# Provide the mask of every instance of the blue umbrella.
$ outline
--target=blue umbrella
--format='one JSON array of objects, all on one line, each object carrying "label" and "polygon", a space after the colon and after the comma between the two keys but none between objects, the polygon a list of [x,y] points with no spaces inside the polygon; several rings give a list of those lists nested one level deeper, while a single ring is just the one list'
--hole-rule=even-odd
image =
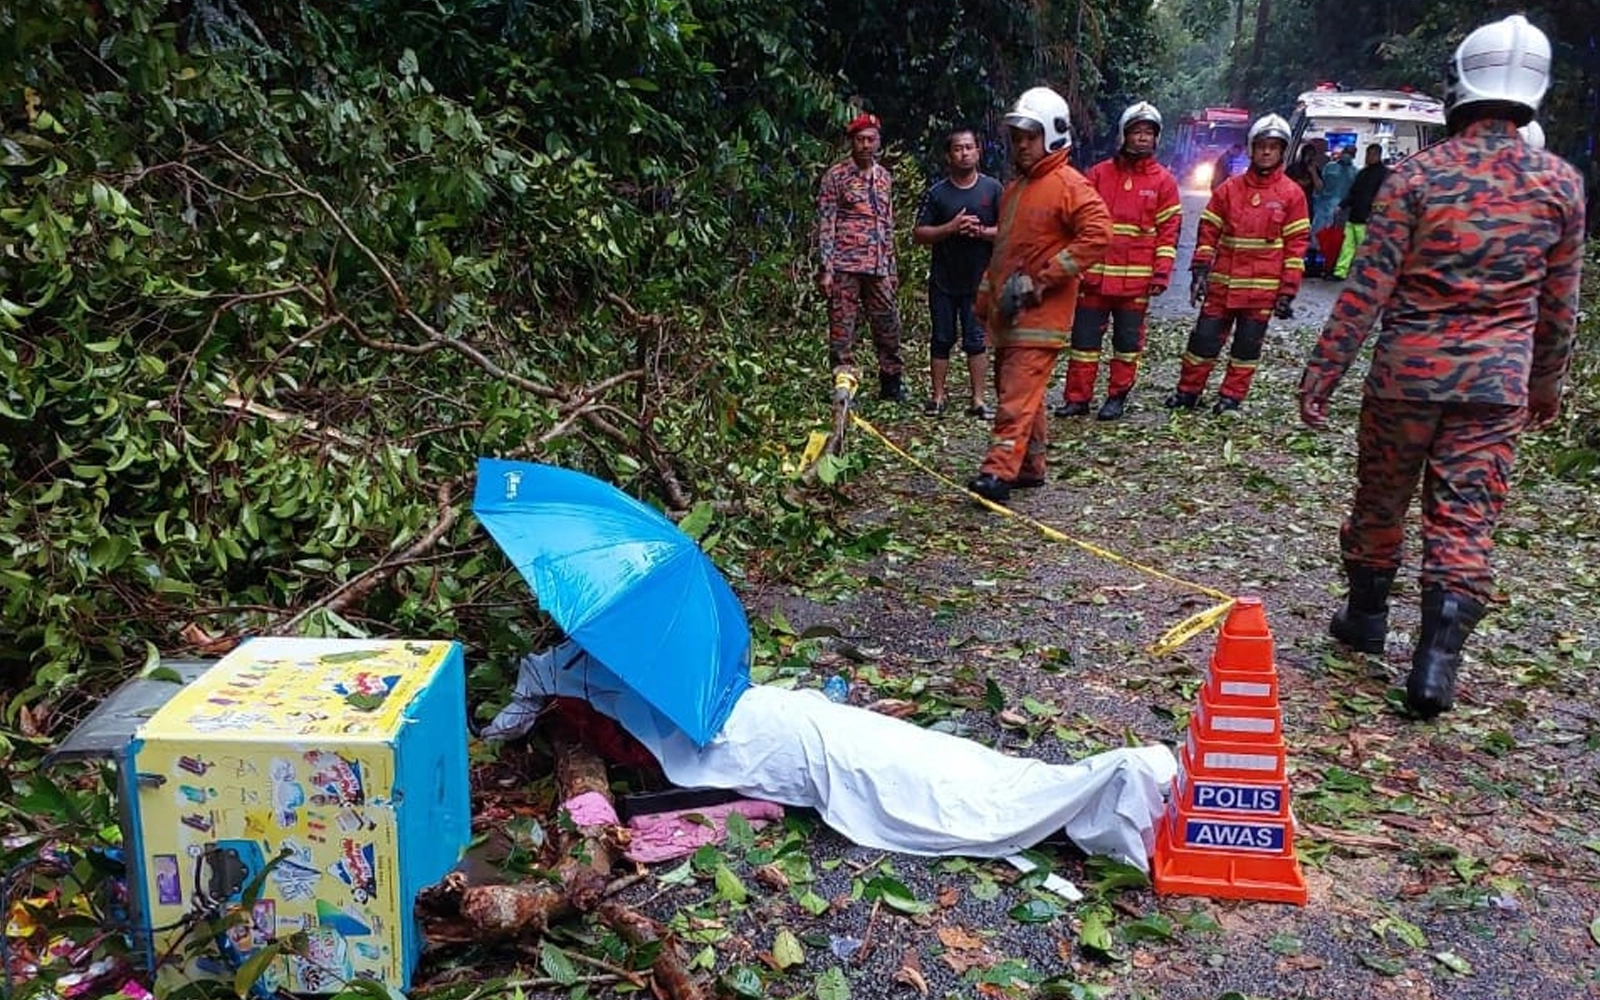
[{"label": "blue umbrella", "polygon": [[480,458],[473,512],[535,592],[540,605],[570,637],[702,747],[718,733],[739,696],[749,685],[750,636],[744,609],[721,574],[696,543],[656,510],[601,481],[573,471],[540,464]]}]

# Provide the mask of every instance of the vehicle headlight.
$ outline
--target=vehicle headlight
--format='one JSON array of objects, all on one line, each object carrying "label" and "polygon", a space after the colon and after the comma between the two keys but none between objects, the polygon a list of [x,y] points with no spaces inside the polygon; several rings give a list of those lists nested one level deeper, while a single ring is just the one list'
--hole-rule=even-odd
[{"label": "vehicle headlight", "polygon": [[1214,164],[1209,162],[1203,162],[1195,167],[1192,173],[1193,185],[1202,187],[1209,185],[1214,175]]}]

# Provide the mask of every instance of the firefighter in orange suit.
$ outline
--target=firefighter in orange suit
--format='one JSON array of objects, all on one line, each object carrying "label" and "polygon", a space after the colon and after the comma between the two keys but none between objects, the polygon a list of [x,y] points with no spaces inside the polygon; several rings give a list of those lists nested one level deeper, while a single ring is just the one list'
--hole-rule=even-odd
[{"label": "firefighter in orange suit", "polygon": [[1005,118],[1017,177],[1005,188],[1000,202],[998,230],[989,266],[980,283],[975,306],[994,342],[994,363],[998,402],[990,449],[969,489],[990,501],[1006,502],[1012,489],[1042,486],[1045,478],[1046,393],[1059,353],[1067,341],[1077,299],[1080,277],[1103,258],[1111,235],[1111,219],[1104,202],[1087,180],[1067,162],[1071,146],[1070,113],[1066,100],[1049,88],[1037,87],[1024,92]]},{"label": "firefighter in orange suit", "polygon": [[1184,353],[1178,386],[1165,402],[1167,409],[1195,409],[1232,327],[1233,341],[1228,368],[1212,412],[1219,414],[1240,409],[1258,365],[1268,323],[1273,314],[1285,319],[1293,317],[1292,303],[1304,276],[1304,258],[1311,236],[1305,193],[1283,171],[1290,135],[1288,122],[1272,113],[1257,120],[1249,131],[1250,167],[1217,187],[1200,218],[1191,269],[1191,304],[1202,307]]},{"label": "firefighter in orange suit", "polygon": [[1108,322],[1112,329],[1113,356],[1110,364],[1106,398],[1096,417],[1101,420],[1116,420],[1124,415],[1127,398],[1134,384],[1146,336],[1145,321],[1150,299],[1166,291],[1175,261],[1182,209],[1177,181],[1153,156],[1163,121],[1158,110],[1147,102],[1139,102],[1124,110],[1119,125],[1123,144],[1116,155],[1091,167],[1085,175],[1108,206],[1112,219],[1112,239],[1103,261],[1086,271],[1072,327],[1063,403],[1054,411],[1057,417],[1085,416],[1089,411]]}]

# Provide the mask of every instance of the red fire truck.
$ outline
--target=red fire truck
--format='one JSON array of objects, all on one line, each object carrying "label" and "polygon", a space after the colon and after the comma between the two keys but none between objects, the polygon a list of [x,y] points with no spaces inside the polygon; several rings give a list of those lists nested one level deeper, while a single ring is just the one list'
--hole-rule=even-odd
[{"label": "red fire truck", "polygon": [[1251,121],[1248,109],[1233,107],[1205,107],[1182,116],[1178,121],[1172,166],[1181,186],[1188,188],[1210,189],[1217,160],[1238,145],[1240,162],[1229,172],[1238,172],[1247,162],[1246,139]]}]

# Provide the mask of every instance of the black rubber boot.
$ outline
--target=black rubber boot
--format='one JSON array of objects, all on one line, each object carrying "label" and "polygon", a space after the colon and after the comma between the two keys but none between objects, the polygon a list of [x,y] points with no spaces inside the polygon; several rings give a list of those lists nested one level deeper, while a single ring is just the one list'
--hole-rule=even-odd
[{"label": "black rubber boot", "polygon": [[880,391],[879,398],[883,400],[903,403],[907,401],[907,396],[902,381],[902,376],[894,375],[880,374]]},{"label": "black rubber boot", "polygon": [[1213,406],[1212,411],[1213,415],[1222,415],[1226,413],[1241,411],[1242,406],[1242,400],[1226,396],[1219,396]]},{"label": "black rubber boot", "polygon": [[1347,562],[1343,565],[1350,586],[1344,608],[1334,614],[1329,627],[1330,636],[1354,650],[1371,654],[1383,654],[1387,632],[1388,598],[1396,573],[1395,569],[1378,569]]},{"label": "black rubber boot", "polygon": [[982,473],[967,483],[967,489],[992,502],[1003,504],[1010,499],[1012,485],[990,473]]},{"label": "black rubber boot", "polygon": [[1089,413],[1090,407],[1089,402],[1064,402],[1053,408],[1053,415],[1059,418],[1065,418],[1085,416]]},{"label": "black rubber boot", "polygon": [[1097,420],[1104,421],[1110,421],[1119,419],[1125,414],[1127,396],[1113,396],[1106,399],[1100,408],[1096,416]]},{"label": "black rubber boot", "polygon": [[1180,390],[1174,390],[1164,401],[1164,407],[1170,410],[1182,409],[1191,411],[1196,409],[1199,403],[1200,397],[1198,393],[1185,392]]},{"label": "black rubber boot", "polygon": [[1413,655],[1413,666],[1406,683],[1406,701],[1411,710],[1423,719],[1431,718],[1453,707],[1456,682],[1462,658],[1462,650],[1472,631],[1485,613],[1484,605],[1474,599],[1438,588],[1428,588],[1423,592],[1421,625],[1418,642]]}]

